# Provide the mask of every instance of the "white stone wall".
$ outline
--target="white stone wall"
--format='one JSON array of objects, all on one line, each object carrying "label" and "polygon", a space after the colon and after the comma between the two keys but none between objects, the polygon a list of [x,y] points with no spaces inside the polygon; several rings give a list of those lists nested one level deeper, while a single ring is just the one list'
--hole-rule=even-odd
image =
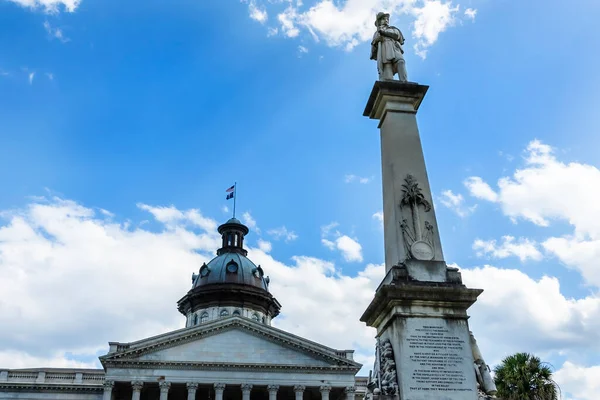
[{"label": "white stone wall", "polygon": [[[231,306],[227,307],[211,307],[197,310],[197,311],[188,313],[186,320],[186,327],[190,327],[195,326],[194,321],[194,317],[197,317],[197,325],[202,324],[202,316],[207,314],[207,319],[204,323],[218,319],[233,316],[235,312],[236,316],[239,312],[239,316],[251,319],[269,326],[271,325],[271,318],[267,315],[259,311],[248,308],[236,307]],[[222,316],[223,312],[227,312],[227,316]]]},{"label": "white stone wall", "polygon": [[200,359],[204,362],[218,362],[232,365],[237,364],[264,364],[327,367],[330,363],[293,348],[287,347],[240,329],[232,329],[218,334],[209,336],[187,343],[143,355],[139,359],[145,361],[149,360],[162,361],[183,361],[196,362]]}]

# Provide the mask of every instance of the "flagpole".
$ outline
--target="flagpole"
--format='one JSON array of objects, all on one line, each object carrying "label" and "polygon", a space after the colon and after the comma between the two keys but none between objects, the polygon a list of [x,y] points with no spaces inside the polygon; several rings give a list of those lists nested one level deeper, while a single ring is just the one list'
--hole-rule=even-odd
[{"label": "flagpole", "polygon": [[237,188],[237,182],[234,182],[234,192],[233,190],[234,197],[233,195],[234,201],[233,214],[233,218],[235,218],[236,207],[236,203],[237,193],[236,194]]}]

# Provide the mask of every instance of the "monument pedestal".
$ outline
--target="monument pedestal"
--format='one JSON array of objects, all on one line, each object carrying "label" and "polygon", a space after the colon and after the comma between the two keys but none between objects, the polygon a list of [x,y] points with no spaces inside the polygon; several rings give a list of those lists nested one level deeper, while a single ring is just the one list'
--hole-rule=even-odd
[{"label": "monument pedestal", "polygon": [[427,91],[428,86],[396,81],[376,81],[363,115],[379,120],[382,155],[383,201],[386,276],[375,293],[375,297],[360,320],[377,329],[376,365],[369,386],[374,398],[395,398],[401,400],[479,400],[479,391],[471,336],[469,331],[467,310],[476,300],[482,290],[465,288],[457,268],[448,268],[444,261],[437,223],[416,118],[417,111]]},{"label": "monument pedestal", "polygon": [[397,373],[398,396],[400,400],[478,400],[478,393],[466,311],[475,301],[482,289],[469,289],[457,283],[424,282],[412,280],[408,274],[405,266],[395,266],[390,270],[377,290],[374,298],[360,319],[368,325],[376,328],[378,340],[383,343],[389,341],[393,349],[393,357]]}]

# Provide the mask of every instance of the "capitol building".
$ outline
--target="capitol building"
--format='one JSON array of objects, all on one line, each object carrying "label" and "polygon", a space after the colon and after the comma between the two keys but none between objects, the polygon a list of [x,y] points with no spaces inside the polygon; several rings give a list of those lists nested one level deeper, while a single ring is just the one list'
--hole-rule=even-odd
[{"label": "capitol building", "polygon": [[108,353],[99,358],[103,369],[67,369],[45,368],[10,370],[0,368],[0,399],[40,400],[44,399],[123,400],[356,400],[365,396],[367,378],[355,377],[362,365],[353,360],[353,349],[334,349],[272,327],[272,320],[279,314],[281,305],[269,290],[269,277],[247,257],[243,241],[250,230],[238,220],[233,218],[217,228],[222,237],[222,246],[217,251],[217,256],[192,275],[192,287],[178,302],[178,309],[186,319],[185,328],[132,342],[109,342]]}]

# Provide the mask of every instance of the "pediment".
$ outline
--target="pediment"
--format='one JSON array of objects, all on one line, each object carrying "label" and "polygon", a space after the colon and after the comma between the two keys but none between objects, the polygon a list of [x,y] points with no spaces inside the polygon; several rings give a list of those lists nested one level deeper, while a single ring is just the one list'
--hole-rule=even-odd
[{"label": "pediment", "polygon": [[223,363],[230,365],[236,363],[245,364],[257,364],[264,363],[268,364],[287,365],[317,366],[321,367],[330,365],[330,363],[299,350],[290,348],[275,342],[267,337],[261,337],[251,334],[246,330],[238,327],[183,344],[145,354],[139,357],[139,360],[144,361],[152,360],[157,361],[180,362]]},{"label": "pediment", "polygon": [[116,351],[99,358],[104,366],[114,366],[118,364],[187,366],[206,367],[227,367],[282,368],[354,370],[358,371],[362,365],[345,357],[343,353],[277,329],[241,317],[231,317],[216,321],[192,328],[187,328],[132,343],[119,343]]}]

